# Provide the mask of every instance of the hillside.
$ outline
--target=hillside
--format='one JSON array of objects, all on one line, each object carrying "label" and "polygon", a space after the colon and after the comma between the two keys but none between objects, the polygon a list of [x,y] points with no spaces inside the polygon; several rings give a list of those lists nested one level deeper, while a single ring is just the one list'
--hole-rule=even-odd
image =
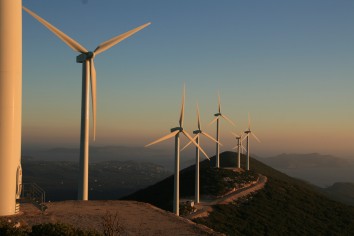
[{"label": "hillside", "polygon": [[[201,196],[206,195],[210,198],[214,198],[225,194],[236,186],[241,186],[248,182],[256,180],[258,176],[254,172],[250,171],[249,173],[243,172],[235,172],[231,170],[211,168],[210,165],[216,165],[211,161],[206,160],[200,163],[200,192]],[[172,211],[172,200],[174,185],[174,175],[172,175],[167,178],[155,184],[123,198],[121,200],[132,200],[146,202],[154,205],[165,210]],[[186,198],[193,199],[194,195],[195,166],[194,165],[180,171],[180,198]]]},{"label": "hillside", "polygon": [[[292,178],[252,158],[250,165],[254,173],[260,173],[268,177],[268,182],[265,188],[250,198],[237,202],[226,205],[218,205],[213,207],[213,212],[206,218],[199,218],[194,221],[203,224],[217,231],[225,233],[229,235],[354,235],[354,208],[331,200],[320,194],[316,191],[314,187],[300,180]],[[172,202],[172,191],[166,191],[171,188],[174,184],[167,185],[168,178],[159,183],[125,198],[144,201],[160,206],[167,205],[160,201]],[[181,186],[184,188],[192,188],[187,191],[193,191],[193,181],[194,167],[189,168],[181,171]],[[229,152],[225,152],[221,154],[221,167],[235,166],[235,153]],[[202,165],[210,165],[205,160]],[[185,175],[190,175],[187,182]],[[155,196],[154,200],[151,196]],[[164,199],[160,196],[163,195]]]},{"label": "hillside", "polygon": [[337,182],[339,183],[335,183],[331,186],[323,189],[321,190],[330,198],[334,200],[338,201],[354,206],[354,183],[347,183]]}]

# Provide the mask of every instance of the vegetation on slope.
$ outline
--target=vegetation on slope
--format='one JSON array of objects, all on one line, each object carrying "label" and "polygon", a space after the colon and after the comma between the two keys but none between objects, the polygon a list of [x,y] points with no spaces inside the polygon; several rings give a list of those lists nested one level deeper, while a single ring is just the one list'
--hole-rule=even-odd
[{"label": "vegetation on slope", "polygon": [[[227,205],[218,205],[213,207],[213,212],[206,218],[201,218],[194,220],[198,223],[204,224],[219,232],[223,232],[229,235],[354,235],[354,208],[328,199],[314,190],[312,186],[304,182],[290,177],[267,166],[256,160],[252,159],[250,165],[255,172],[260,173],[268,177],[268,182],[265,188],[247,200],[235,202]],[[234,154],[229,152],[222,153],[221,166],[227,166],[231,164]]]},{"label": "vegetation on slope", "polygon": [[[100,236],[103,235],[95,231],[87,230],[83,230],[75,227],[71,225],[59,223],[48,223],[35,225],[30,228],[23,226],[17,226],[12,222],[0,219],[0,235],[3,236],[65,236]],[[106,235],[108,234],[103,234]]]},{"label": "vegetation on slope", "polygon": [[337,201],[350,205],[354,206],[354,183],[352,183],[336,182],[338,183],[334,183],[333,185],[323,189],[320,189],[325,195],[334,200]]}]

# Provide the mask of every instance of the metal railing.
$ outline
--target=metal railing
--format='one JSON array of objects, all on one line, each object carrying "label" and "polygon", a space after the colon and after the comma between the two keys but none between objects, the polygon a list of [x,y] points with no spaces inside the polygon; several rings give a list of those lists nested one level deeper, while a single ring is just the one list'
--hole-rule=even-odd
[{"label": "metal railing", "polygon": [[20,201],[24,202],[28,202],[28,201],[32,203],[36,206],[42,211],[45,211],[47,208],[44,203],[45,203],[45,191],[35,183],[23,183],[22,186],[22,190],[20,198]]}]

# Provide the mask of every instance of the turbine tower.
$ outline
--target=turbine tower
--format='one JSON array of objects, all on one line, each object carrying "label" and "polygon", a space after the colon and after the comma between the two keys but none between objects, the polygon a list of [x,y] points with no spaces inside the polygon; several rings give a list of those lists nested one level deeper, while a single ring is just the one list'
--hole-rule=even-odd
[{"label": "turbine tower", "polygon": [[19,209],[19,204],[16,203],[16,199],[20,197],[21,189],[22,172],[21,165],[21,122],[22,100],[22,8],[22,0],[0,0],[0,216],[15,215]]},{"label": "turbine tower", "polygon": [[179,215],[179,185],[180,153],[180,139],[179,137],[180,133],[184,134],[206,157],[207,155],[204,151],[194,140],[183,128],[184,113],[185,93],[185,85],[183,89],[182,101],[180,117],[179,122],[179,127],[176,127],[171,129],[171,133],[144,146],[146,147],[150,146],[168,139],[175,137],[175,165],[174,186],[173,211],[176,215]]},{"label": "turbine tower", "polygon": [[91,82],[92,111],[93,119],[93,138],[95,141],[96,129],[96,72],[94,64],[94,57],[107,50],[118,43],[136,33],[151,24],[147,23],[120,35],[112,38],[100,44],[93,52],[89,51],[77,42],[39,16],[23,6],[23,9],[45,26],[71,48],[75,51],[81,53],[81,54],[76,57],[76,63],[82,63],[82,95],[81,114],[80,149],[80,173],[78,191],[78,200],[88,200],[88,173],[89,151],[89,83]]},{"label": "turbine tower", "polygon": [[216,141],[217,139],[216,148],[216,167],[219,168],[220,166],[220,150],[219,141],[220,129],[219,125],[220,117],[221,117],[227,121],[232,125],[235,126],[235,125],[228,117],[221,113],[221,108],[220,95],[218,92],[218,113],[214,114],[215,118],[208,124],[210,125],[216,121],[217,122],[216,129]]},{"label": "turbine tower", "polygon": [[[200,185],[199,179],[200,167],[199,163],[200,161],[200,152],[198,147],[196,147],[196,162],[195,167],[196,165],[195,176],[195,203],[199,203],[200,201],[200,197],[199,193]],[[197,119],[198,129],[193,131],[193,132],[195,135],[196,136],[192,139],[200,146],[200,134],[202,134],[211,140],[215,142],[219,142],[205,132],[201,130],[201,125],[200,118],[199,107],[197,103]],[[188,146],[192,143],[191,141],[187,143],[181,150],[182,151]],[[204,156],[209,160],[210,160],[208,156]]]},{"label": "turbine tower", "polygon": [[249,170],[249,166],[250,152],[250,134],[252,134],[252,135],[259,143],[261,142],[257,136],[251,131],[251,126],[250,115],[248,112],[248,130],[244,131],[244,132],[246,135],[247,142],[246,147],[247,155],[246,166],[246,170]]},{"label": "turbine tower", "polygon": [[246,150],[244,146],[243,147],[242,142],[244,138],[244,134],[238,135],[234,133],[232,133],[235,137],[237,141],[237,145],[232,149],[236,149],[236,147],[238,151],[237,152],[237,168],[241,168],[241,164],[240,161],[241,157],[242,149],[245,150]]}]

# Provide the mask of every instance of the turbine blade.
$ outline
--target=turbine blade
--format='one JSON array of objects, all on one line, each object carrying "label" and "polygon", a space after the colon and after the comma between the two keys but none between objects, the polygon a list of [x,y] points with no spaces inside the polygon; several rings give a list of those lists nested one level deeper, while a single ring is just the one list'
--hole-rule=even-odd
[{"label": "turbine blade", "polygon": [[179,122],[181,128],[183,126],[184,114],[185,97],[185,83],[183,87],[182,101],[181,110]]},{"label": "turbine blade", "polygon": [[242,137],[232,132],[231,133],[237,138],[241,138]]},{"label": "turbine blade", "polygon": [[248,130],[250,130],[251,125],[250,114],[248,111]]},{"label": "turbine blade", "polygon": [[242,144],[241,146],[242,150],[246,151],[246,149]]},{"label": "turbine blade", "polygon": [[221,115],[221,117],[222,117],[230,123],[231,125],[236,126],[231,119],[230,119],[226,116],[225,115]]},{"label": "turbine blade", "polygon": [[[189,146],[192,142],[193,141],[189,141],[181,150],[182,151]],[[193,138],[194,142],[197,138],[198,136],[198,134],[194,136]]]},{"label": "turbine blade", "polygon": [[208,125],[210,125],[214,123],[215,121],[219,119],[219,116],[215,117]]},{"label": "turbine blade", "polygon": [[197,102],[197,118],[198,126],[198,130],[201,130],[201,126],[200,117],[199,106]]},{"label": "turbine blade", "polygon": [[260,143],[261,143],[260,139],[253,133],[251,131],[251,133],[256,140]]},{"label": "turbine blade", "polygon": [[205,156],[209,161],[210,159],[203,149],[199,146],[200,145],[196,143],[194,139],[193,141],[193,138],[184,130],[182,130],[183,134],[199,149]]},{"label": "turbine blade", "polygon": [[205,132],[201,131],[202,134],[212,140],[213,142],[218,143],[219,143],[219,145],[223,146],[223,145],[211,136]]},{"label": "turbine blade", "polygon": [[241,142],[247,138],[249,134],[245,134],[243,138],[242,137]]},{"label": "turbine blade", "polygon": [[88,50],[84,48],[84,47],[64,33],[39,16],[27,8],[23,6],[22,8],[33,17],[39,21],[41,23],[47,28],[51,31],[65,43],[71,48],[75,51],[83,53],[87,53],[88,51]]},{"label": "turbine blade", "polygon": [[221,113],[221,104],[220,97],[220,93],[218,90],[218,112]]},{"label": "turbine blade", "polygon": [[146,27],[152,23],[149,22],[147,23],[142,25],[127,32],[117,36],[100,44],[94,51],[96,55],[97,55],[107,50],[118,43],[129,37]]},{"label": "turbine blade", "polygon": [[91,87],[92,105],[93,125],[93,137],[95,141],[96,131],[96,107],[97,91],[96,76],[96,72],[94,64],[94,60],[92,57],[90,60],[90,71],[91,77],[90,75],[91,81]]},{"label": "turbine blade", "polygon": [[237,144],[236,146],[231,149],[235,149],[239,146]]},{"label": "turbine blade", "polygon": [[165,136],[150,143],[144,146],[147,147],[163,141],[173,137],[174,136],[179,132],[181,131],[177,130]]}]

